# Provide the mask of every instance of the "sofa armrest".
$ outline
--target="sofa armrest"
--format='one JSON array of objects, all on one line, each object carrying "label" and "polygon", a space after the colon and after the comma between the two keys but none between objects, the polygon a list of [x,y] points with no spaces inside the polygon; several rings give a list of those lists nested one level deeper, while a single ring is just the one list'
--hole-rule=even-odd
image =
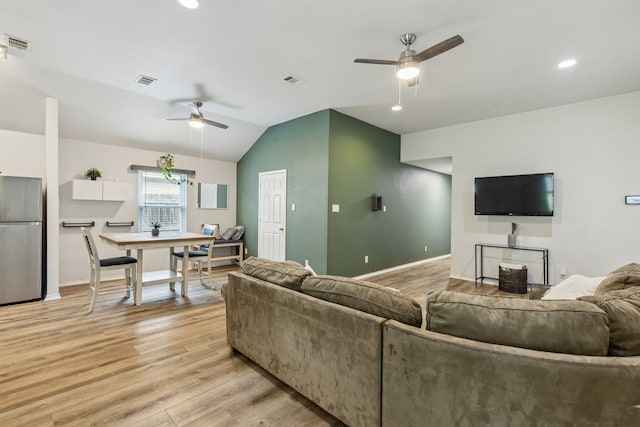
[{"label": "sofa armrest", "polygon": [[227,338],[230,345],[278,378],[348,425],[353,426],[380,426],[381,365],[382,353],[382,325],[385,319],[323,300],[237,272],[232,272],[224,289],[227,323]]},{"label": "sofa armrest", "polygon": [[387,321],[383,327],[383,363],[382,426],[403,426],[422,425],[426,419],[432,425],[514,426],[543,425],[634,425],[640,414],[640,357],[615,357],[583,356],[546,352],[478,342],[411,327],[394,321]]}]

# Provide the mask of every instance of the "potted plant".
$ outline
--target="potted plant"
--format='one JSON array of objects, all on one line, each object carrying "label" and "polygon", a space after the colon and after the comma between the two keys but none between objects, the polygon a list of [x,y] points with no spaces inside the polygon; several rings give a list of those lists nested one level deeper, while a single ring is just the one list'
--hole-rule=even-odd
[{"label": "potted plant", "polygon": [[90,168],[84,173],[85,177],[92,179],[90,180],[95,180],[98,178],[102,177],[101,172],[99,169],[95,168]]},{"label": "potted plant", "polygon": [[152,227],[151,234],[154,236],[158,236],[160,231],[161,224],[158,222],[154,222],[156,223],[152,223],[153,229]]},{"label": "potted plant", "polygon": [[193,185],[193,181],[186,178],[177,179],[173,177],[173,173],[175,166],[175,162],[174,158],[172,154],[166,153],[168,154],[161,155],[157,163],[160,168],[162,173],[167,180],[174,182],[180,185],[184,182],[188,183],[189,185]]}]

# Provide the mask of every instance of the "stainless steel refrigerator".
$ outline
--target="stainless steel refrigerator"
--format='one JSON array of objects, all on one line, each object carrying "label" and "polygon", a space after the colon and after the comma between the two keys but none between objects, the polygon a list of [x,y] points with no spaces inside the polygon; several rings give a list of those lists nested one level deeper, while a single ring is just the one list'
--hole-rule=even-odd
[{"label": "stainless steel refrigerator", "polygon": [[43,298],[43,211],[42,182],[41,178],[32,178],[5,176],[0,175],[0,305],[36,300]]}]

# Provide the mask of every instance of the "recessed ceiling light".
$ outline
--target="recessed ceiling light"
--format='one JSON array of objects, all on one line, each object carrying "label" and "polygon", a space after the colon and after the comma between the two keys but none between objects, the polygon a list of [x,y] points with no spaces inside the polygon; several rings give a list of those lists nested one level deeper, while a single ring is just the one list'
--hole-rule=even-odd
[{"label": "recessed ceiling light", "polygon": [[190,9],[195,9],[199,7],[199,0],[178,0],[179,3],[184,7]]},{"label": "recessed ceiling light", "polygon": [[574,66],[578,62],[574,59],[566,59],[568,60],[564,60],[557,64],[558,68],[569,68]]},{"label": "recessed ceiling light", "polygon": [[400,111],[402,110],[402,106],[400,104],[396,104],[398,105],[395,105],[391,107],[392,111]]}]

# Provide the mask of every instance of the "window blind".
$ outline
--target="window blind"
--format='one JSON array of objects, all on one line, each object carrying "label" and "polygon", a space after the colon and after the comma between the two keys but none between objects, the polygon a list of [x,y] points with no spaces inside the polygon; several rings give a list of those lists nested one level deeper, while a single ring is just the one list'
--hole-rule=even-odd
[{"label": "window blind", "polygon": [[[161,231],[171,231],[182,232],[186,230],[186,185],[179,185],[175,182],[167,180],[161,172],[139,170],[138,175],[138,224],[139,232],[149,232],[153,227],[154,222],[161,223]],[[187,175],[174,174],[174,178],[181,179]]]}]

